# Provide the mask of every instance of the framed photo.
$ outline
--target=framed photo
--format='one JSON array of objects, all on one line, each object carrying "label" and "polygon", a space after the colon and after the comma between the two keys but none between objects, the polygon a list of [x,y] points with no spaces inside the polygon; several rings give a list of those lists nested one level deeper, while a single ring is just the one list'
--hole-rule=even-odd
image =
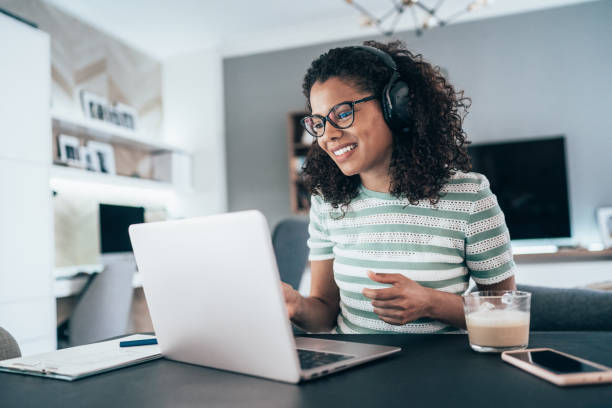
[{"label": "framed photo", "polygon": [[114,124],[117,125],[121,126],[119,113],[113,108],[112,107],[109,111],[109,121]]},{"label": "framed photo", "polygon": [[120,103],[116,103],[113,110],[118,117],[118,124],[121,126],[132,129],[136,130],[136,123],[137,113],[136,109],[130,106]]},{"label": "framed photo", "polygon": [[88,146],[80,146],[80,151],[79,149],[82,164],[83,168],[89,171],[93,171],[98,172],[100,171],[98,158],[94,154],[93,150]]},{"label": "framed photo", "polygon": [[598,223],[602,237],[604,247],[608,248],[612,248],[612,207],[602,207],[597,209],[597,217]]},{"label": "framed photo", "polygon": [[97,162],[94,166],[102,173],[112,174],[116,174],[114,154],[114,150],[111,144],[93,141],[89,141],[87,145],[92,155],[92,161]]},{"label": "framed photo", "polygon": [[81,90],[80,94],[82,107],[84,113],[87,118],[102,120],[104,121],[109,120],[109,104],[107,99],[103,97],[87,91]]},{"label": "framed photo", "polygon": [[58,149],[59,157],[60,161],[65,163],[70,166],[81,167],[83,166],[81,157],[80,152],[80,139],[74,136],[60,134],[58,137]]},{"label": "framed photo", "polygon": [[80,96],[82,107],[84,114],[87,118],[100,120],[112,123],[118,126],[136,130],[137,113],[136,109],[128,105],[121,103],[116,103],[112,106],[107,99],[103,97],[85,90],[80,90]]}]

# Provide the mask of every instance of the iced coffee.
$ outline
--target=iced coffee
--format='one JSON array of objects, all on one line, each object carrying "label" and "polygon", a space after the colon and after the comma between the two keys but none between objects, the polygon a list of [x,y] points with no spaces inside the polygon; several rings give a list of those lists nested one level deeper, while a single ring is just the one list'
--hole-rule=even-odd
[{"label": "iced coffee", "polygon": [[469,343],[472,349],[481,352],[498,352],[526,348],[528,344],[530,316],[530,303],[531,293],[519,291],[484,291],[470,293],[463,296],[464,306]]}]

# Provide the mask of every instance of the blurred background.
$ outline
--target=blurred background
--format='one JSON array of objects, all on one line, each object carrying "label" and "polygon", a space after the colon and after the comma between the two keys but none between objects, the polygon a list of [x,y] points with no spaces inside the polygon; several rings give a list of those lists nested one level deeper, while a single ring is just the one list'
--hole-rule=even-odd
[{"label": "blurred background", "polygon": [[[299,171],[311,141],[298,125],[307,111],[300,83],[311,61],[332,47],[360,44],[364,40],[399,40],[437,66],[449,81],[473,101],[465,123],[476,170],[487,175],[506,215],[516,255],[519,283],[565,288],[612,289],[612,169],[609,112],[612,102],[612,1],[528,0],[467,1],[347,0],[202,2],[197,0],[104,2],[99,0],[0,0],[0,90],[1,145],[0,156],[0,325],[15,336],[24,355],[90,342],[119,334],[153,330],[127,235],[129,224],[190,217],[255,208],[266,214],[272,232],[286,220],[306,225],[309,201]],[[292,284],[308,294],[308,267],[301,257]]]}]

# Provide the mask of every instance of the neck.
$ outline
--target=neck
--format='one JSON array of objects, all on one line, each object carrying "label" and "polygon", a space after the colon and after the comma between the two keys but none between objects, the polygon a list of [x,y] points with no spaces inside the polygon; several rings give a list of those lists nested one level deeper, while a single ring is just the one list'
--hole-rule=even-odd
[{"label": "neck", "polygon": [[361,184],[367,189],[373,191],[386,193],[390,193],[390,188],[391,180],[387,171],[383,174],[360,174]]}]

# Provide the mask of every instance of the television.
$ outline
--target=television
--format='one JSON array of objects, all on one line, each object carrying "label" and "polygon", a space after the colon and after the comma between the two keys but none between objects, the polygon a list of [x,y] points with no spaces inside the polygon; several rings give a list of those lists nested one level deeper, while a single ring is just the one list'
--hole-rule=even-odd
[{"label": "television", "polygon": [[489,180],[493,191],[505,216],[506,221],[512,240],[533,239],[570,238],[571,234],[567,179],[567,174],[565,140],[563,136],[552,137],[496,143],[474,144],[467,147],[472,161],[473,171],[484,174]]},{"label": "television", "polygon": [[128,229],[130,225],[144,222],[144,207],[138,207],[104,204],[99,204],[99,216],[100,234],[101,254],[105,254],[132,253],[132,248],[129,236]]}]

